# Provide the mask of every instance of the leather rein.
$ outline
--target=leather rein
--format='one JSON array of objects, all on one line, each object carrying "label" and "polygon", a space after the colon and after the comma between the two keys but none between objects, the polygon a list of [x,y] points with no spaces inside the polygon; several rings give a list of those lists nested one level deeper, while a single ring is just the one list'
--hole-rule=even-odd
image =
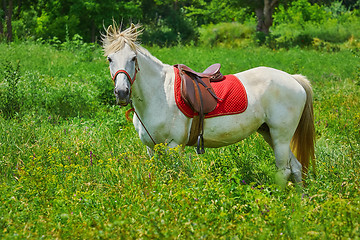
[{"label": "leather rein", "polygon": [[[126,75],[127,78],[130,83],[130,96],[131,94],[131,88],[135,81],[137,73],[139,71],[140,71],[136,61],[135,68],[135,73],[133,78],[131,78],[129,73],[125,70],[118,70],[112,77],[114,84],[115,86],[115,80],[117,76],[117,75],[121,73]],[[126,114],[126,119],[129,120],[128,117],[129,113],[133,111],[139,120],[141,124],[145,130],[155,146],[157,144],[149,132],[141,119],[135,110],[134,106],[133,108],[132,100],[130,99],[131,108],[130,109],[126,111],[125,116]]]}]

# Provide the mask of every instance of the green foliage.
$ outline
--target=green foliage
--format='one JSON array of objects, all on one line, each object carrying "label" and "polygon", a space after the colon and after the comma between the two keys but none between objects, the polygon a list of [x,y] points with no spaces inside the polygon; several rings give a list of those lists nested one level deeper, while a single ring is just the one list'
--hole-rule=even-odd
[{"label": "green foliage", "polygon": [[13,32],[16,39],[38,38],[49,39],[56,37],[62,41],[65,41],[66,34],[70,34],[71,37],[78,33],[86,42],[94,42],[99,39],[99,33],[103,28],[103,23],[110,24],[113,18],[120,22],[123,18],[124,24],[132,20],[141,19],[140,8],[140,1],[121,1],[116,2],[108,0],[94,0],[86,1],[68,0],[64,1],[54,0],[44,1],[40,0],[30,3],[26,1],[22,4],[14,3],[14,12],[17,14],[13,14]]},{"label": "green foliage", "polygon": [[63,42],[68,42],[67,36],[71,39],[76,36],[80,36],[86,42],[95,42],[100,40],[100,32],[114,20],[126,26],[131,22],[140,22],[148,27],[149,31],[144,36],[143,40],[149,44],[170,45],[176,44],[180,41],[186,43],[196,39],[197,35],[194,24],[184,16],[182,5],[182,1],[178,1],[179,7],[175,6],[171,1],[150,1],[128,0],[125,1],[95,0],[84,1],[72,0],[61,1],[57,0],[50,1],[39,1],[37,6],[30,6],[27,8],[18,8],[21,15],[14,19],[14,32],[17,39],[40,38],[47,40],[56,38]]},{"label": "green foliage", "polygon": [[285,23],[294,23],[302,25],[306,22],[316,22],[320,24],[326,19],[328,19],[331,13],[329,13],[322,7],[316,4],[312,5],[306,0],[297,0],[292,2],[290,6],[286,8],[282,5],[279,6],[275,15],[274,16],[274,20],[273,25],[276,26]]},{"label": "green foliage", "polygon": [[191,23],[191,22],[182,17],[175,14],[174,12],[174,16],[170,19],[165,20],[155,24],[148,24],[144,26],[146,30],[147,29],[141,37],[141,41],[149,45],[157,45],[163,47],[185,44],[189,44],[197,40],[198,35],[197,31]]},{"label": "green foliage", "polygon": [[209,1],[201,0],[196,2],[190,6],[186,6],[184,7],[186,14],[186,16],[192,19],[199,26],[211,24],[216,24],[224,22],[243,22],[246,20],[248,20],[251,15],[249,9],[245,7],[242,9],[237,1],[229,0],[221,0]]},{"label": "green foliage", "polygon": [[80,20],[75,16],[55,16],[44,14],[37,18],[37,28],[35,29],[36,33],[36,37],[40,37],[46,39],[48,39],[52,37],[56,37],[60,39],[62,41],[64,41],[67,34],[67,29],[70,29],[70,34],[72,35],[76,34],[77,30],[82,31],[77,27],[80,23]]},{"label": "green foliage", "polygon": [[247,138],[246,143],[242,142],[238,144],[229,146],[223,149],[213,150],[203,156],[207,159],[211,159],[210,170],[214,177],[224,177],[234,184],[239,185],[245,185],[250,184],[253,186],[261,186],[264,182],[268,182],[270,184],[274,183],[273,175],[275,171],[275,167],[272,163],[272,152],[265,142],[261,138],[258,134]]},{"label": "green foliage", "polygon": [[13,33],[15,37],[15,41],[16,40],[33,39],[36,34],[37,23],[36,18],[36,11],[32,9],[28,10],[30,11],[21,11],[20,16],[19,18],[12,21]]},{"label": "green foliage", "polygon": [[[352,38],[356,36],[356,39],[359,39],[357,32],[359,24],[359,20],[354,18],[345,23],[341,23],[335,19],[330,19],[325,21],[321,24],[309,22],[304,24],[304,26],[299,28],[299,25],[294,23],[285,25],[285,23],[275,28],[272,33],[273,38],[277,47],[285,47],[287,48],[297,46],[311,46],[314,39],[319,39],[326,42],[338,44],[345,43]],[[326,28],[323,27],[324,24]]]},{"label": "green foliage", "polygon": [[288,49],[294,47],[312,48],[323,51],[337,51],[341,48],[357,48],[360,37],[360,19],[357,15],[356,11],[351,12],[346,10],[340,2],[334,2],[326,6],[314,4],[310,4],[307,0],[296,0],[287,5],[279,5],[274,14],[274,23],[269,35],[259,32],[255,32],[255,26],[256,20],[251,18],[242,24],[238,23],[229,23],[209,24],[200,28],[200,44],[211,46],[241,47],[245,48],[255,44],[260,45],[265,45],[273,49],[284,48]]},{"label": "green foliage", "polygon": [[[357,49],[332,52],[299,49],[275,50],[264,47],[235,48],[183,47],[165,48],[153,47],[148,50],[165,63],[173,64],[181,62],[200,70],[214,62],[221,62],[223,73],[230,74],[261,65],[277,68],[288,72],[306,75],[311,81],[314,92],[314,107],[317,138],[316,152],[317,162],[317,177],[311,171],[305,182],[305,188],[300,191],[291,182],[283,192],[273,185],[273,175],[276,170],[272,151],[257,133],[234,145],[217,149],[207,149],[203,156],[196,155],[193,148],[187,147],[183,153],[179,148],[169,149],[164,145],[157,145],[153,157],[149,158],[131,123],[126,121],[124,114],[127,109],[110,105],[101,95],[108,90],[109,100],[112,93],[112,86],[105,59],[96,47],[92,60],[84,62],[81,56],[82,50],[71,46],[70,50],[50,45],[27,42],[19,44],[0,44],[0,59],[8,59],[10,55],[12,70],[17,68],[17,60],[21,58],[21,77],[18,84],[22,94],[22,113],[10,120],[0,113],[0,239],[56,239],[120,239],[124,238],[165,239],[179,238],[184,239],[219,239],[223,238],[236,239],[306,239],[358,239],[360,224],[359,210],[360,200],[359,178],[360,174],[360,135],[359,54]],[[65,108],[56,109],[55,102],[61,101],[66,96],[72,99],[64,105],[71,110],[67,113],[61,113]],[[74,116],[71,112],[81,113]]]},{"label": "green foliage", "polygon": [[[264,7],[264,0],[245,0],[241,1],[229,0],[202,1],[188,0],[156,0],[124,0],[120,1],[102,0],[63,0],[38,0],[34,2],[28,1],[14,2],[13,27],[14,40],[42,39],[57,44],[71,41],[74,38],[80,38],[84,43],[100,41],[100,32],[114,20],[119,23],[125,28],[131,22],[144,24],[145,29],[142,39],[143,44],[165,46],[204,44],[212,44],[215,37],[216,45],[229,46],[232,39],[235,47],[242,46],[246,47],[255,44],[264,44],[272,48],[312,47],[312,43],[315,38],[331,43],[349,45],[345,43],[353,36],[356,40],[360,39],[358,2],[352,1],[294,0],[278,1],[278,5],[273,14],[274,22],[269,35],[259,33],[247,34],[238,34],[244,30],[237,31],[230,28],[228,32],[222,33],[218,37],[216,33],[211,34],[211,28],[221,26],[225,29],[225,23],[234,22],[244,24],[238,26],[246,28],[251,27],[251,32],[255,32],[257,20],[254,13],[255,9]],[[2,21],[3,27],[6,32],[6,23]],[[5,19],[4,13],[0,12],[1,18]],[[5,35],[0,37],[5,39]]]},{"label": "green foliage", "polygon": [[[196,29],[196,24],[189,18],[185,17],[183,9],[178,6],[174,3],[174,5],[166,2],[170,2],[165,0],[162,4],[159,0],[157,6],[151,6],[150,9],[145,9],[146,5],[147,4],[143,3],[143,10],[150,18],[154,18],[155,20],[152,19],[144,20],[144,24],[145,30],[143,35],[141,39],[143,43],[150,45],[166,46],[170,46],[184,44],[190,44],[190,42],[196,41],[198,37],[198,33]],[[153,16],[155,12],[157,16]],[[181,2],[178,3],[180,6]]]},{"label": "green foliage", "polygon": [[344,43],[352,37],[359,39],[360,37],[358,33],[360,30],[359,18],[354,15],[356,14],[346,11],[341,2],[333,2],[329,7],[321,6],[316,4],[312,5],[306,0],[299,0],[293,2],[287,9],[280,5],[277,12],[274,15],[274,26],[272,29],[271,35],[267,39],[263,41],[273,48],[283,47],[288,48],[296,46],[307,47],[314,45],[315,49],[319,49],[319,40],[322,42],[328,42],[326,49],[336,50],[340,48],[331,43]]}]

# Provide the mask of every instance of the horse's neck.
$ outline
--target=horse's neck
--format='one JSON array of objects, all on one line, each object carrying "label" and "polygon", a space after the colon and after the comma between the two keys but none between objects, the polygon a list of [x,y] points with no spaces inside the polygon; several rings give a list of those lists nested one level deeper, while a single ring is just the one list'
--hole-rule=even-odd
[{"label": "horse's neck", "polygon": [[166,69],[169,65],[164,64],[159,60],[153,56],[148,53],[138,52],[138,58],[139,70],[133,87],[132,100],[135,107],[137,111],[144,111],[149,108],[150,105],[155,105],[161,108],[161,104],[166,102],[166,96],[164,87],[164,83],[166,78]]}]

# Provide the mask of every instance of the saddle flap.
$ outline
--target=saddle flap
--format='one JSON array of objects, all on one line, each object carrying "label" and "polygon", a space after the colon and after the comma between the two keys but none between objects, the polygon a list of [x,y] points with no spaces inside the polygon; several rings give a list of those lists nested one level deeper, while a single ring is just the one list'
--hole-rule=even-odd
[{"label": "saddle flap", "polygon": [[211,86],[209,78],[203,78],[201,79],[197,76],[189,76],[192,74],[187,74],[180,70],[181,82],[181,94],[184,100],[195,112],[202,113],[206,114],[212,111],[216,108],[217,104],[217,99],[213,89]]},{"label": "saddle flap", "polygon": [[197,103],[197,100],[195,90],[192,79],[186,75],[181,72],[180,71],[181,81],[181,95],[185,102],[194,110],[195,110],[194,106],[193,106],[196,101]]}]

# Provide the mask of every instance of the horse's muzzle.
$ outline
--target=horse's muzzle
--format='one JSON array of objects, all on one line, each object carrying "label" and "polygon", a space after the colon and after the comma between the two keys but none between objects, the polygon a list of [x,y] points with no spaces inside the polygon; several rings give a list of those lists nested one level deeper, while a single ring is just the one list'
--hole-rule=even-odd
[{"label": "horse's muzzle", "polygon": [[121,100],[117,98],[116,99],[116,104],[124,107],[128,105],[130,102],[131,101],[125,100]]},{"label": "horse's muzzle", "polygon": [[116,95],[116,103],[121,106],[127,106],[129,104],[130,100],[130,94],[129,94],[130,92],[128,88],[124,89],[126,90],[119,90],[115,89],[114,92],[115,97]]}]

